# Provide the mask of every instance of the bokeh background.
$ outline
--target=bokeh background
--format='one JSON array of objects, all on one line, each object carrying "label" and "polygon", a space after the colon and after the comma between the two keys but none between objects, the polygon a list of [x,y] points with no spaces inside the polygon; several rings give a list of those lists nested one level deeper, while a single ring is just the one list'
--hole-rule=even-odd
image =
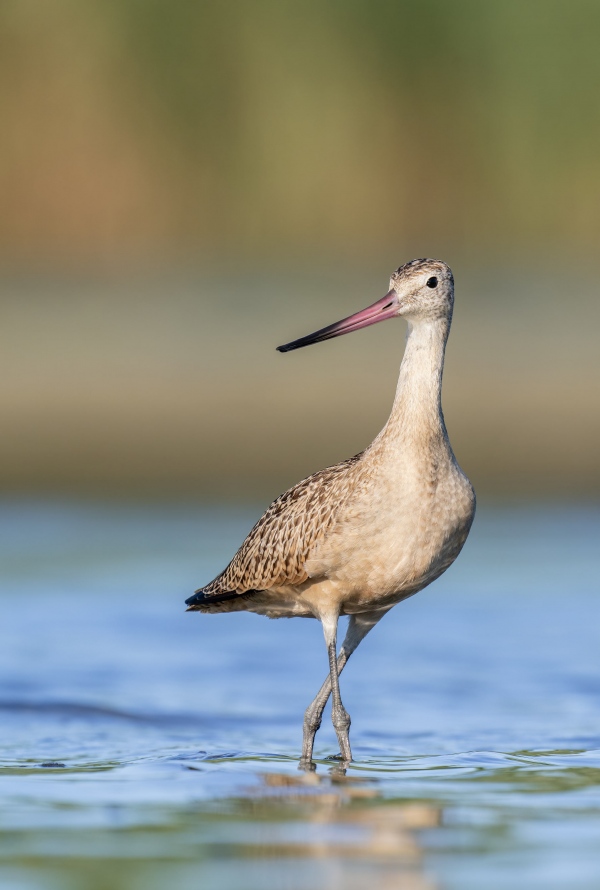
[{"label": "bokeh background", "polygon": [[0,489],[10,494],[267,501],[301,476],[362,449],[380,429],[389,411],[404,339],[400,321],[294,355],[280,356],[273,347],[369,304],[385,292],[390,271],[413,256],[438,256],[453,266],[457,288],[455,321],[448,352],[444,402],[448,428],[460,461],[482,498],[596,498],[600,490],[598,236],[600,225],[599,4],[594,0],[451,0],[269,0],[206,2],[151,0],[4,0],[0,9],[0,402]]}]

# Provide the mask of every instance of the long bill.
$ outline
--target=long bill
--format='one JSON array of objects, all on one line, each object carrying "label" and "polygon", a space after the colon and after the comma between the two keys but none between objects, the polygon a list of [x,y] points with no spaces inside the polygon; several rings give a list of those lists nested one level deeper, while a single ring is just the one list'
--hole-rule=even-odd
[{"label": "long bill", "polygon": [[393,288],[381,299],[364,309],[350,316],[310,334],[278,347],[277,352],[286,352],[337,337],[393,317],[398,313],[398,297],[396,292]]}]

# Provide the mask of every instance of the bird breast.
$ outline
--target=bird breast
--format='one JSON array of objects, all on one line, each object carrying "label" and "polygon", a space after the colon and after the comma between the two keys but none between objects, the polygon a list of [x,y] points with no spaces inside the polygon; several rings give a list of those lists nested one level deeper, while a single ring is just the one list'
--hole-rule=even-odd
[{"label": "bird breast", "polygon": [[432,462],[428,460],[429,473],[402,472],[391,474],[378,474],[376,485],[372,477],[363,485],[357,484],[355,495],[345,506],[333,530],[308,558],[306,568],[311,577],[320,576],[328,579],[339,590],[341,611],[346,613],[382,603],[391,605],[416,592],[436,578],[454,561],[465,541],[473,519],[475,503],[473,489],[455,461],[446,460],[431,473]]}]

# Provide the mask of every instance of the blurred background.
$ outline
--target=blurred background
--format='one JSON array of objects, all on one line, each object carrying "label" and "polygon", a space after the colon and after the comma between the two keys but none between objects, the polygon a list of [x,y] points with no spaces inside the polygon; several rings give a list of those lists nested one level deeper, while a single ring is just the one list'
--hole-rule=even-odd
[{"label": "blurred background", "polygon": [[274,347],[352,312],[385,294],[390,271],[414,256],[440,256],[453,267],[457,290],[455,322],[448,349],[444,406],[457,457],[484,498],[595,498],[600,491],[600,453],[597,249],[600,218],[599,6],[595,0],[504,0],[487,4],[472,0],[255,0],[251,3],[141,0],[4,0],[0,10],[0,414],[0,489],[9,494],[267,501],[302,476],[354,453],[369,443],[388,417],[404,340],[402,322],[386,325],[304,352],[282,357]]}]

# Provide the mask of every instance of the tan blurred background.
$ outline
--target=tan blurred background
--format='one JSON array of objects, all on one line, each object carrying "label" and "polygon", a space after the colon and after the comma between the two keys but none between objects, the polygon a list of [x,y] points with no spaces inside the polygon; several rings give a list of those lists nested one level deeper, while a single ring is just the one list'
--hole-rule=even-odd
[{"label": "tan blurred background", "polygon": [[455,321],[448,352],[444,405],[455,451],[481,494],[511,497],[597,497],[600,491],[598,236],[600,227],[600,5],[596,0],[333,0],[218,2],[171,0],[4,0],[0,7],[0,489],[8,494],[268,498],[303,475],[358,451],[374,437],[389,412],[404,338],[403,323],[392,323],[285,357],[274,346],[335,320],[384,295],[390,271],[413,256],[438,256],[452,264],[458,288]]}]

